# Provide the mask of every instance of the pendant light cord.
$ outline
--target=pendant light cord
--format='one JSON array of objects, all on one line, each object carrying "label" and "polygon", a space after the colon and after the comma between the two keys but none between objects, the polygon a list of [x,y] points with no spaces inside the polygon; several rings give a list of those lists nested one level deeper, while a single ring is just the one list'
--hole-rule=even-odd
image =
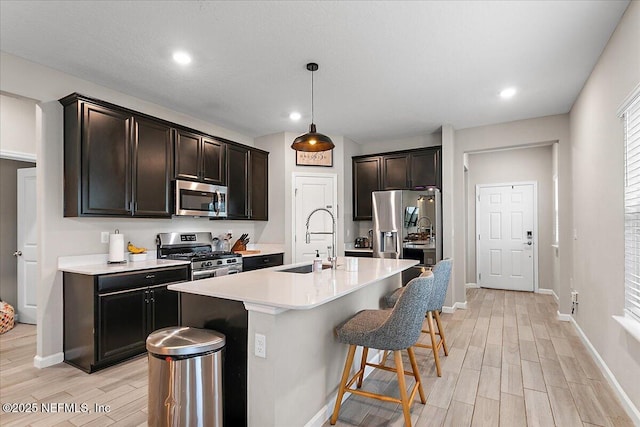
[{"label": "pendant light cord", "polygon": [[311,71],[312,83],[311,89],[312,107],[312,121],[310,122],[314,123],[314,76],[314,71]]}]

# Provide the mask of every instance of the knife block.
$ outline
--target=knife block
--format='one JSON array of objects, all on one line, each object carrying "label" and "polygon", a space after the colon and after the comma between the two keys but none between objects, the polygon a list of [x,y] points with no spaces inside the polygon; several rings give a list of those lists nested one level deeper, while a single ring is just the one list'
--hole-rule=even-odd
[{"label": "knife block", "polygon": [[246,251],[246,246],[239,238],[234,244],[231,249],[231,252],[244,251]]}]

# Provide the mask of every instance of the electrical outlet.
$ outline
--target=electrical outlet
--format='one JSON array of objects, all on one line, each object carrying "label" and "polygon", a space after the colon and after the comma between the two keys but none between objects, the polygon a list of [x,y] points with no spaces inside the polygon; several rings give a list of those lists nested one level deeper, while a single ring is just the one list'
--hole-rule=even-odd
[{"label": "electrical outlet", "polygon": [[108,231],[105,231],[101,232],[101,243],[109,243],[109,233]]},{"label": "electrical outlet", "polygon": [[576,291],[572,291],[571,294],[571,302],[573,303],[577,303],[578,301],[578,292]]},{"label": "electrical outlet", "polygon": [[255,336],[255,354],[257,357],[266,358],[266,337],[265,335],[256,333]]}]

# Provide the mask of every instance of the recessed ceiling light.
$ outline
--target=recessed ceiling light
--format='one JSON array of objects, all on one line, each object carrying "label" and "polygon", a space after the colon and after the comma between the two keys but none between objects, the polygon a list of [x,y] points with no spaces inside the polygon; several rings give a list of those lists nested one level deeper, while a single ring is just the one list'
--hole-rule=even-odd
[{"label": "recessed ceiling light", "polygon": [[177,51],[173,53],[173,58],[178,64],[185,65],[189,64],[192,60],[190,55],[187,53],[183,51]]},{"label": "recessed ceiling light", "polygon": [[505,89],[500,92],[500,96],[505,99],[507,99],[513,97],[516,93],[517,92],[515,88],[511,87],[512,88],[507,88]]},{"label": "recessed ceiling light", "polygon": [[297,121],[301,119],[301,114],[298,112],[292,112],[291,114],[290,112],[289,118],[293,121]]}]

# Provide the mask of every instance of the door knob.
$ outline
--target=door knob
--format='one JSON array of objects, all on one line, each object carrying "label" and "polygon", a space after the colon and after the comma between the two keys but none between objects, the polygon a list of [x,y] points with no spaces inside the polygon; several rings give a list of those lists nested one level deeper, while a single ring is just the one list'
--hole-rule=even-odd
[{"label": "door knob", "polygon": [[523,243],[530,246],[532,245],[532,241],[528,241],[528,242]]},{"label": "door knob", "polygon": [[14,252],[13,255],[13,256],[17,257],[22,256],[22,252],[18,250],[19,251]]}]

